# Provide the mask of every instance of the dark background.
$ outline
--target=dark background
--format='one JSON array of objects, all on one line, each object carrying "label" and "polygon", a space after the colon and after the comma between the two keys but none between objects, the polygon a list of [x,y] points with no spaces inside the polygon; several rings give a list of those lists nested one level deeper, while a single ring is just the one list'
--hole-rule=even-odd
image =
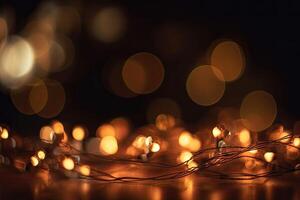
[{"label": "dark background", "polygon": [[[115,117],[122,116],[128,117],[136,127],[147,123],[146,114],[147,108],[150,102],[159,97],[166,97],[175,100],[180,106],[182,119],[188,123],[193,124],[204,118],[211,109],[222,106],[239,106],[244,96],[252,90],[262,89],[271,93],[277,101],[278,109],[277,121],[286,124],[288,128],[292,128],[293,122],[300,118],[300,97],[298,88],[300,83],[299,74],[300,56],[300,1],[262,1],[258,3],[251,1],[217,1],[213,0],[197,1],[179,0],[165,1],[57,1],[58,4],[75,4],[80,6],[81,31],[71,36],[76,49],[75,59],[72,66],[63,72],[51,75],[50,77],[61,81],[65,88],[67,100],[63,111],[55,118],[70,124],[82,123],[86,124],[90,131],[94,132],[98,125]],[[200,64],[208,64],[203,58],[207,50],[214,41],[221,38],[229,38],[238,42],[243,48],[246,54],[246,68],[242,77],[234,82],[226,84],[226,90],[222,99],[216,105],[209,107],[199,106],[192,102],[186,94],[185,85],[186,78],[191,70]],[[122,98],[115,95],[106,89],[101,79],[103,66],[113,60],[129,56],[142,51],[146,51],[159,56],[165,67],[165,78],[160,88],[150,95],[142,95],[132,98]],[[89,17],[89,12],[94,6],[113,5],[120,6],[125,12],[128,18],[127,30],[124,36],[117,42],[108,45],[94,40],[87,31],[87,21]],[[21,134],[37,135],[39,127],[48,123],[50,119],[44,119],[37,116],[28,116],[21,113],[14,107],[7,92],[3,89],[0,93],[0,116],[1,122],[6,123]],[[166,25],[180,27],[187,38],[176,55],[167,56],[157,47],[156,38],[160,36],[160,28]],[[37,0],[11,0],[2,2],[0,8],[9,7],[16,13],[16,24],[11,34],[18,34],[24,27],[28,19],[41,2]],[[60,77],[67,76],[67,80]]]}]

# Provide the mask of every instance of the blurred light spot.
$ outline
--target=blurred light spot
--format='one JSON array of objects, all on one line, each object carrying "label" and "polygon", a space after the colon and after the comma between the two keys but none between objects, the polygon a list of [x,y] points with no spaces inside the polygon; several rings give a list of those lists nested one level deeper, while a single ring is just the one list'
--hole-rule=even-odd
[{"label": "blurred light spot", "polygon": [[246,129],[242,129],[244,130],[240,131],[239,135],[239,139],[241,143],[245,146],[246,146],[250,145],[251,141],[250,132]]},{"label": "blurred light spot", "polygon": [[[229,81],[233,81],[239,78],[242,74],[244,70],[245,66],[245,59],[244,54],[240,46],[236,42],[232,41],[222,41],[215,46],[211,54],[211,65],[217,68],[213,68],[213,69],[216,74],[217,77],[221,80]],[[215,69],[218,69],[223,75],[224,76],[219,77],[219,71],[215,72]]]},{"label": "blurred light spot", "polygon": [[255,160],[251,159],[247,159],[245,162],[245,168],[250,170],[255,168],[256,167],[256,163]]},{"label": "blurred light spot", "polygon": [[46,86],[43,80],[38,80],[33,84],[29,94],[29,99],[30,105],[35,114],[41,111],[45,106],[48,100],[48,91]]},{"label": "blurred light spot", "polygon": [[80,126],[76,126],[76,128],[75,126],[72,132],[72,135],[74,139],[78,141],[82,141],[85,137],[86,134],[84,128]]},{"label": "blurred light spot", "polygon": [[240,112],[241,118],[245,119],[242,121],[245,126],[249,129],[253,131],[261,131],[269,127],[273,122],[276,117],[277,111],[277,107],[276,102],[271,94],[268,93],[264,91],[254,91],[250,93],[244,98],[240,108]]},{"label": "blurred light spot", "polygon": [[184,151],[180,153],[182,154],[179,155],[179,159],[177,159],[181,162],[186,162],[190,160],[193,156],[194,155],[190,152],[188,151]]},{"label": "blurred light spot", "polygon": [[272,152],[266,152],[264,155],[265,160],[268,162],[272,162],[274,158],[275,154]]},{"label": "blurred light spot", "polygon": [[9,135],[8,130],[5,128],[4,127],[1,131],[1,139],[8,139]]},{"label": "blurred light spot", "polygon": [[63,110],[65,103],[66,96],[65,95],[65,91],[63,87],[58,81],[54,80],[47,79],[46,81],[45,79],[45,83],[47,87],[48,95],[48,100],[46,104],[42,110],[37,114],[40,116],[46,118],[51,118],[56,116]]},{"label": "blurred light spot", "polygon": [[146,137],[142,135],[140,135],[136,137],[133,143],[133,146],[139,149],[143,149],[145,144]]},{"label": "blurred light spot", "polygon": [[53,130],[50,126],[45,126],[41,128],[40,133],[40,139],[44,142],[49,143],[53,143],[55,135],[53,134],[55,134]]},{"label": "blurred light spot", "polygon": [[160,149],[160,145],[157,143],[153,143],[151,149],[152,152],[158,152]]},{"label": "blurred light spot", "polygon": [[72,160],[74,159],[68,158],[64,158],[64,161],[63,159],[62,164],[65,169],[70,171],[74,169],[75,165],[74,161]]},{"label": "blurred light spot", "polygon": [[104,138],[102,137],[111,136],[116,137],[116,131],[114,127],[110,124],[104,124],[100,126],[99,126],[97,130],[96,131],[96,136],[100,137]]},{"label": "blurred light spot", "polygon": [[99,40],[103,42],[108,43],[114,42],[116,41],[122,36],[126,29],[126,18],[121,9],[120,9],[116,7],[107,7],[102,9],[95,15],[95,16],[92,22],[91,31],[94,37]]},{"label": "blurred light spot", "polygon": [[299,147],[300,145],[300,138],[297,137],[293,139],[293,144],[294,146]]},{"label": "blurred light spot", "polygon": [[119,117],[114,119],[110,122],[113,127],[114,127],[116,135],[115,135],[118,140],[122,140],[127,137],[128,134],[130,130],[130,126],[128,120],[124,118]]},{"label": "blurred light spot", "polygon": [[86,151],[89,153],[95,154],[99,154],[100,153],[99,149],[100,143],[100,138],[91,138],[87,141],[86,146]]},{"label": "blurred light spot", "polygon": [[179,137],[179,142],[180,146],[185,147],[186,147],[191,143],[192,139],[193,139],[191,134],[189,132],[185,131],[181,133]]},{"label": "blurred light spot", "polygon": [[192,139],[189,146],[187,148],[192,152],[196,152],[200,150],[201,146],[201,142],[200,140],[196,138],[192,138]]},{"label": "blurred light spot", "polygon": [[37,166],[39,163],[39,159],[35,156],[31,156],[30,160],[32,165],[33,166]]},{"label": "blurred light spot", "polygon": [[85,176],[89,176],[90,175],[90,171],[91,171],[89,166],[87,165],[84,165],[80,166],[80,173]]},{"label": "blurred light spot", "polygon": [[194,161],[192,160],[187,163],[189,169],[198,167],[198,164]]},{"label": "blurred light spot", "polygon": [[253,149],[248,152],[255,155],[258,151],[257,149]]},{"label": "blurred light spot", "polygon": [[218,127],[214,127],[212,131],[212,133],[215,138],[221,135],[222,133],[222,132]]},{"label": "blurred light spot", "polygon": [[225,83],[217,78],[212,69],[213,69],[218,72],[220,77],[221,75],[222,77],[221,71],[220,74],[217,68],[211,66],[205,65],[206,66],[201,66],[194,69],[189,75],[186,84],[186,89],[189,96],[194,102],[200,105],[207,106],[217,103],[222,97],[224,93],[225,89]]},{"label": "blurred light spot", "polygon": [[116,153],[117,153],[118,149],[118,144],[116,138],[113,136],[106,136],[102,138],[100,142],[100,151],[105,155],[112,155]]},{"label": "blurred light spot", "polygon": [[151,102],[148,107],[147,112],[147,118],[149,123],[156,123],[156,125],[161,126],[162,129],[166,128],[167,129],[172,128],[175,124],[175,118],[180,118],[181,114],[181,110],[179,106],[174,100],[167,98],[158,98]]},{"label": "blurred light spot", "polygon": [[63,125],[60,121],[54,120],[52,123],[52,127],[55,133],[57,134],[61,134],[65,132],[64,130],[64,126]]},{"label": "blurred light spot", "polygon": [[31,72],[33,68],[34,62],[34,52],[30,44],[24,39],[20,37],[15,36],[10,39],[5,45],[2,50],[0,54],[0,79],[4,85],[10,88],[15,88],[19,87],[23,84],[30,78]]},{"label": "blurred light spot", "polygon": [[164,67],[159,58],[152,54],[144,52],[138,53],[128,58],[123,67],[122,72],[122,76],[125,83],[128,88],[135,93],[140,94],[148,94],[153,92],[158,89],[162,82],[164,78]]},{"label": "blurred light spot", "polygon": [[39,150],[37,153],[37,155],[40,160],[44,160],[46,156],[46,154],[43,150]]}]

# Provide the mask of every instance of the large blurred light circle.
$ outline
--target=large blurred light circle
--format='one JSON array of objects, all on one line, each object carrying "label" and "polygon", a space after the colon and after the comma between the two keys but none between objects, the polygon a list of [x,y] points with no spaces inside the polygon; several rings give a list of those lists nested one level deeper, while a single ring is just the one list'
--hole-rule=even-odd
[{"label": "large blurred light circle", "polygon": [[250,93],[244,98],[240,108],[240,114],[244,125],[249,129],[253,131],[261,131],[271,126],[276,117],[277,111],[277,107],[276,102],[272,95],[264,91],[258,90],[259,91],[254,91]]},{"label": "large blurred light circle", "polygon": [[106,136],[102,138],[100,142],[100,152],[105,155],[112,155],[116,153],[117,153],[118,149],[118,144],[116,138],[113,136]]},{"label": "large blurred light circle", "polygon": [[116,7],[107,7],[102,9],[96,14],[96,15],[93,20],[91,30],[95,38],[103,42],[107,43],[114,42],[120,38],[123,34],[126,29],[126,20],[125,16],[122,11],[122,10]]},{"label": "large blurred light circle", "polygon": [[44,118],[51,118],[56,116],[63,110],[65,103],[66,98],[65,91],[63,87],[58,81],[54,80],[47,79],[46,81],[45,79],[45,83],[47,87],[48,95],[48,100],[46,104],[42,110],[38,113],[38,115]]},{"label": "large blurred light circle", "polygon": [[200,66],[194,69],[189,75],[187,80],[186,85],[187,92],[189,96],[195,103],[200,105],[207,106],[214,104],[219,101],[222,97],[224,93],[225,89],[225,83],[219,79],[217,77],[214,73],[213,71],[214,71],[218,72],[218,76],[222,77],[222,73],[216,68],[212,66],[206,65],[202,66]]},{"label": "large blurred light circle", "polygon": [[229,81],[233,81],[239,78],[243,72],[245,67],[245,59],[244,54],[241,47],[236,42],[227,40],[228,41],[223,41],[217,44],[214,48],[211,54],[210,60],[212,65],[222,72],[223,76],[224,77],[218,77],[219,73],[214,71],[219,79],[222,80]]},{"label": "large blurred light circle", "polygon": [[20,86],[28,76],[33,69],[34,61],[34,52],[30,44],[24,39],[20,37],[14,36],[6,43],[1,52],[0,57],[0,76],[1,80],[7,87],[11,88],[15,88]]},{"label": "large blurred light circle", "polygon": [[125,83],[128,88],[134,92],[138,94],[147,94],[152,92],[156,90],[161,84],[164,78],[164,67],[162,63],[159,58],[150,53],[142,52],[134,55],[128,58],[122,70],[122,76]]},{"label": "large blurred light circle", "polygon": [[45,106],[48,100],[48,91],[46,86],[43,80],[39,80],[33,85],[31,90],[29,94],[29,100],[32,110],[36,113],[40,112]]}]

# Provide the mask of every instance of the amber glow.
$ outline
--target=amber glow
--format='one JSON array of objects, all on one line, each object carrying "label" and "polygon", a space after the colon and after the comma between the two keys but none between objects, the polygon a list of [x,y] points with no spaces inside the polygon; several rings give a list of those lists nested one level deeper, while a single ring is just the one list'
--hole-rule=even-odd
[{"label": "amber glow", "polygon": [[194,137],[191,141],[190,145],[187,147],[190,151],[194,152],[199,151],[201,147],[201,143],[199,139],[195,138]]},{"label": "amber glow", "polygon": [[128,88],[132,91],[137,94],[146,94],[151,93],[157,89],[161,84],[164,78],[164,67],[162,63],[159,58],[154,55],[150,53],[142,52],[143,53],[138,53],[128,58],[123,67],[122,72],[122,76],[125,83]]},{"label": "amber glow", "polygon": [[143,149],[145,144],[146,137],[142,135],[140,135],[136,137],[133,143],[133,146],[139,149]]},{"label": "amber glow", "polygon": [[[205,66],[201,66],[197,67],[190,73],[186,82],[186,89],[189,96],[195,103],[203,106],[207,106],[212,105],[218,102],[222,97],[224,93],[225,89],[225,83],[217,78],[212,69],[214,68],[214,71],[219,71],[215,67],[207,65],[203,65]],[[218,76],[222,76],[221,71]]]},{"label": "amber glow", "polygon": [[57,134],[63,134],[64,132],[64,127],[62,123],[58,121],[53,121],[52,123],[52,127],[56,135]]},{"label": "amber glow", "polygon": [[198,164],[194,161],[192,160],[187,163],[189,169],[198,167]]},{"label": "amber glow", "polygon": [[192,158],[193,154],[191,152],[187,151],[185,151],[181,152],[181,154],[179,155],[179,159],[177,159],[181,162],[185,162],[188,161]]},{"label": "amber glow", "polygon": [[222,132],[218,127],[214,127],[212,131],[212,133],[215,138],[220,136],[222,133]]},{"label": "amber glow", "polygon": [[35,156],[31,156],[30,160],[32,165],[35,166],[37,166],[39,163],[39,159]]},{"label": "amber glow", "polygon": [[245,146],[248,146],[250,144],[251,140],[250,132],[246,129],[243,129],[239,134],[239,139],[241,143]]},{"label": "amber glow", "polygon": [[54,133],[53,129],[49,126],[45,126],[41,128],[40,133],[40,139],[45,142],[48,143],[53,143],[54,137]]},{"label": "amber glow", "polygon": [[254,154],[255,154],[259,151],[257,149],[253,149],[249,151],[249,153]]},{"label": "amber glow", "polygon": [[250,93],[244,98],[240,108],[240,114],[243,120],[243,124],[249,129],[253,131],[261,131],[269,127],[273,122],[276,116],[277,112],[277,107],[276,102],[271,94],[268,93],[264,91],[254,91]]},{"label": "amber glow", "polygon": [[299,147],[300,145],[300,138],[296,137],[295,139],[294,137],[293,144],[294,146]]},{"label": "amber glow", "polygon": [[106,136],[102,138],[100,142],[100,151],[105,155],[112,155],[116,153],[117,153],[118,149],[118,144],[116,138],[113,136]]},{"label": "amber glow", "polygon": [[80,167],[80,173],[85,176],[89,176],[90,174],[91,169],[90,168],[88,165],[83,165],[81,166]]},{"label": "amber glow", "polygon": [[160,145],[157,143],[153,143],[151,149],[152,152],[158,152],[160,149]]},{"label": "amber glow", "polygon": [[180,146],[185,147],[186,147],[191,143],[192,139],[193,139],[191,134],[189,132],[185,131],[184,131],[180,134],[179,138],[179,142]]},{"label": "amber glow", "polygon": [[75,165],[74,161],[72,160],[74,159],[69,158],[65,158],[62,162],[62,164],[65,169],[70,171],[74,169]]},{"label": "amber glow", "polygon": [[266,152],[264,155],[265,160],[268,162],[272,162],[274,158],[275,154],[272,152]]},{"label": "amber glow", "polygon": [[172,115],[160,114],[156,117],[156,126],[159,130],[163,131],[167,131],[166,130],[175,126],[175,119]]},{"label": "amber glow", "polygon": [[1,132],[1,138],[4,139],[8,139],[9,135],[8,130],[5,128],[3,128]]},{"label": "amber glow", "polygon": [[46,156],[46,154],[43,150],[39,150],[37,153],[37,155],[40,160],[44,160]]},{"label": "amber glow", "polygon": [[110,124],[104,124],[100,126],[99,126],[96,132],[96,135],[99,137],[113,136],[116,137],[116,131],[114,127],[115,126],[113,126]]},{"label": "amber glow", "polygon": [[84,128],[80,126],[76,126],[76,128],[75,126],[72,132],[72,135],[74,139],[78,141],[82,141],[85,137],[85,133],[86,135]]}]

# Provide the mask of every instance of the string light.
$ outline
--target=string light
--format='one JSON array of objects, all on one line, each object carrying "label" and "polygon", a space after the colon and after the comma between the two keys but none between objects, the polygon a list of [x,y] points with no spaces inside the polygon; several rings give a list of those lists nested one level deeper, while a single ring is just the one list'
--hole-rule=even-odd
[{"label": "string light", "polygon": [[64,158],[64,161],[63,159],[62,164],[65,169],[70,171],[74,169],[75,165],[74,161],[72,160],[74,159],[68,158]]},{"label": "string light", "polygon": [[30,158],[32,166],[34,166],[34,167],[38,165],[39,164],[39,160],[38,157],[34,156],[30,156],[32,157]]},{"label": "string light", "polygon": [[89,176],[90,174],[91,169],[90,168],[88,165],[83,165],[81,166],[80,167],[80,173],[85,176]]},{"label": "string light", "polygon": [[296,137],[295,139],[294,137],[293,144],[294,146],[299,147],[300,145],[300,138]]},{"label": "string light", "polygon": [[222,132],[218,127],[214,127],[212,131],[212,133],[215,138],[221,135],[222,133]]},{"label": "string light", "polygon": [[272,152],[266,152],[264,155],[265,160],[268,162],[272,162],[274,158],[275,154]]},{"label": "string light", "polygon": [[6,128],[2,128],[1,134],[1,138],[4,139],[8,139],[9,135],[8,130]]},{"label": "string light", "polygon": [[44,160],[46,156],[46,154],[43,150],[39,150],[37,153],[37,155],[40,160]]}]

